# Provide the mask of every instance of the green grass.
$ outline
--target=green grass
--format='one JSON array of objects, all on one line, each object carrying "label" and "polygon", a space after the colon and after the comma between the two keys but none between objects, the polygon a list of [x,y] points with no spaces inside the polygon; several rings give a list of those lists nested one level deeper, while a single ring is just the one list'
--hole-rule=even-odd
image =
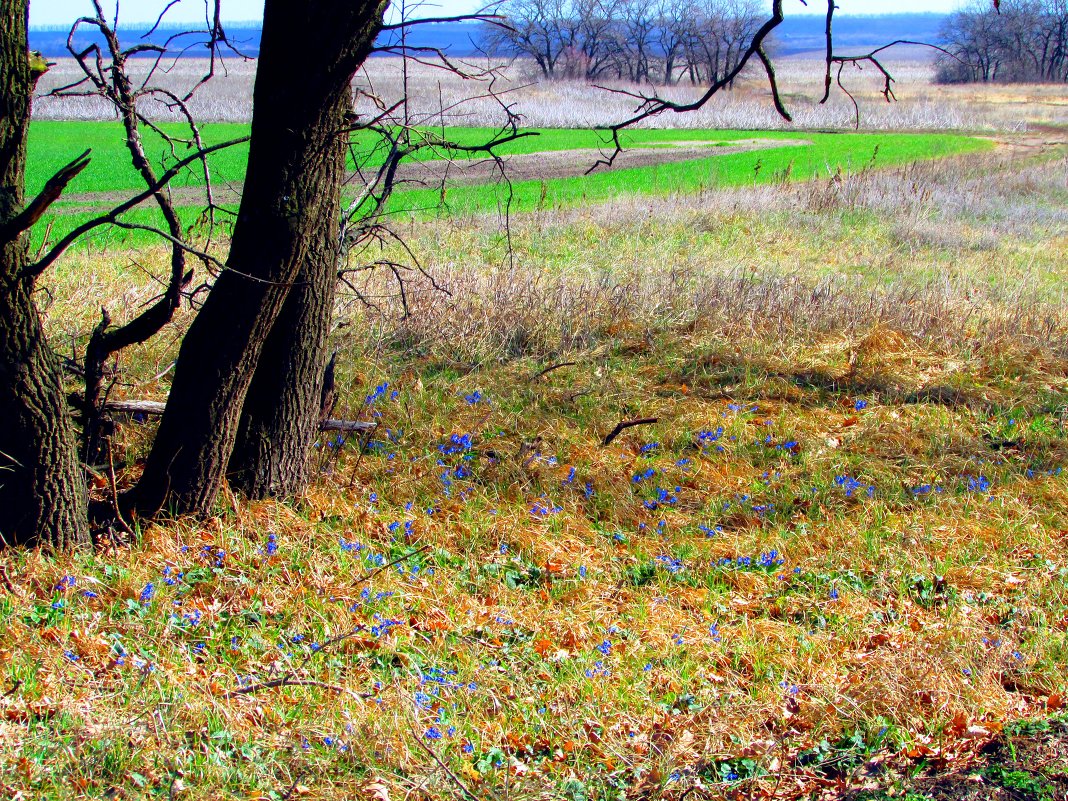
[{"label": "green grass", "polygon": [[[395,213],[463,215],[500,210],[508,202],[513,212],[574,206],[626,194],[693,193],[707,188],[806,179],[873,166],[888,166],[991,148],[988,141],[953,134],[819,133],[692,130],[638,130],[624,134],[625,145],[663,144],[675,141],[729,142],[752,138],[811,141],[811,146],[792,145],[660,165],[597,172],[587,176],[516,182],[509,189],[497,183],[450,187],[443,207],[439,189],[397,191],[389,209]],[[142,186],[128,159],[119,123],[37,121],[31,125],[27,185],[30,192],[36,191],[57,168],[91,145],[94,159],[49,216],[55,238]],[[514,155],[577,149],[594,151],[607,145],[604,131],[545,129],[500,147],[500,155]],[[209,157],[215,182],[241,181],[249,146],[239,145]],[[204,142],[211,144],[247,135],[248,125],[208,124],[203,127]],[[457,128],[447,130],[448,136],[460,144],[480,143],[492,136],[491,129]],[[156,163],[171,153],[160,137],[147,130],[144,135],[145,150]],[[203,178],[193,167],[175,180],[175,186],[198,186]],[[366,162],[373,166],[378,158],[366,133],[353,139],[358,152],[362,146],[371,153]],[[155,222],[157,214],[148,207],[133,211],[127,219],[142,223]],[[182,213],[187,224],[196,220],[196,209],[187,206]],[[136,234],[128,241],[144,243],[146,235]],[[177,135],[184,134],[178,125],[168,129]],[[441,155],[428,151],[425,158]],[[597,158],[590,152],[590,165]]]}]

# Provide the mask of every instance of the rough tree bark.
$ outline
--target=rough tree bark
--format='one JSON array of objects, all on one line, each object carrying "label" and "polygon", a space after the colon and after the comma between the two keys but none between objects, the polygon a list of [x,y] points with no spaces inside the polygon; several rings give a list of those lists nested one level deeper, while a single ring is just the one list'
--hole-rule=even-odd
[{"label": "rough tree bark", "polygon": [[234,449],[229,464],[231,485],[253,499],[300,494],[308,484],[310,445],[319,428],[321,393],[338,271],[339,207],[328,208],[320,207],[321,220],[312,222],[322,234],[311,246],[300,273],[266,342],[245,400]]},{"label": "rough tree bark", "polygon": [[24,275],[28,260],[28,239],[25,232],[31,222],[24,216],[26,147],[32,91],[38,76],[29,66],[27,43],[28,0],[0,0],[0,139],[0,533],[7,544],[50,545],[58,548],[88,545],[87,494],[70,413],[62,389],[58,361],[47,343],[33,295],[33,279]]},{"label": "rough tree bark", "polygon": [[153,514],[165,507],[176,513],[209,513],[219,489],[236,437],[242,407],[267,338],[311,249],[320,239],[319,226],[325,214],[335,214],[339,203],[351,106],[350,81],[371,50],[387,1],[319,0],[303,4],[298,14],[287,0],[266,0],[255,90],[249,162],[226,270],[221,273],[182,344],[167,407],[141,479],[130,500],[142,514]]}]

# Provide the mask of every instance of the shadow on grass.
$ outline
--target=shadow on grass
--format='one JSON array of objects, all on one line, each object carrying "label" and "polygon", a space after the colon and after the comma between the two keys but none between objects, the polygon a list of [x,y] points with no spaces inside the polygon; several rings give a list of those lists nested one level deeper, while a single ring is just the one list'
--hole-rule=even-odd
[{"label": "shadow on grass", "polygon": [[883,801],[892,798],[910,801],[996,801],[1062,801],[1068,797],[1068,717],[1063,715],[1054,718],[1023,721],[1013,724],[982,748],[979,761],[964,770],[950,770],[922,766],[917,774],[910,777],[872,776],[872,783],[879,785],[879,789],[850,792],[843,796],[843,801]]}]

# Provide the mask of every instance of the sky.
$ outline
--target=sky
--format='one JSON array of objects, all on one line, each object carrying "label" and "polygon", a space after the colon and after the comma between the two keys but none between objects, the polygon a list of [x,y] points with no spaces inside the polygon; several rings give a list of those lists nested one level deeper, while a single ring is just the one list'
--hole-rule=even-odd
[{"label": "sky", "polygon": [[[879,14],[901,12],[950,12],[960,5],[960,0],[839,0],[840,14]],[[30,25],[48,25],[69,24],[75,17],[91,13],[92,7],[89,0],[30,0]],[[166,3],[158,0],[125,0],[121,5],[120,20],[131,22],[154,20]],[[258,21],[262,14],[263,0],[223,0],[224,21]],[[427,2],[421,15],[432,16],[470,13],[483,5],[482,0],[437,0],[432,4]],[[183,0],[168,13],[166,20],[177,22],[204,20],[204,0]],[[806,9],[799,0],[787,0],[785,7],[788,13],[805,13]],[[114,12],[115,0],[103,0],[102,5],[109,16]],[[815,11],[822,13],[820,0],[810,0],[808,13]]]}]

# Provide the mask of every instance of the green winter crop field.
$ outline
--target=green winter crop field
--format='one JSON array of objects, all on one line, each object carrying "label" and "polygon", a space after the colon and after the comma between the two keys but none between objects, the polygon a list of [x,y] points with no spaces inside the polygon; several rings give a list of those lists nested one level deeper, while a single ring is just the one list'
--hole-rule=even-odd
[{"label": "green winter crop field", "polygon": [[[956,134],[900,133],[812,133],[692,130],[636,130],[623,134],[623,144],[634,153],[654,155],[683,142],[694,156],[686,160],[647,164],[584,175],[606,145],[606,133],[594,130],[543,129],[499,147],[498,155],[524,157],[537,178],[516,178],[507,186],[486,170],[458,185],[449,185],[444,197],[437,180],[430,176],[426,189],[404,182],[395,193],[389,210],[398,213],[463,215],[498,210],[508,201],[512,212],[569,207],[630,194],[694,193],[703,189],[810,179],[875,166],[884,167],[990,149],[993,145],[987,140]],[[138,189],[139,177],[130,164],[118,122],[35,121],[31,128],[27,186],[33,192],[58,168],[89,146],[93,149],[92,162],[51,212],[52,235],[60,235],[124,198],[123,193]],[[222,186],[243,179],[247,143],[210,155],[209,161],[213,182]],[[203,140],[209,145],[248,135],[248,125],[218,123],[203,125]],[[485,142],[494,132],[483,128],[449,128],[444,134],[461,145]],[[359,160],[361,168],[375,167],[379,158],[366,132],[353,136],[353,153],[370,153]],[[159,136],[147,131],[143,137],[149,157],[170,156],[170,149]],[[193,167],[174,181],[174,187],[201,187],[204,176]],[[195,219],[201,195],[192,192],[179,199],[191,223]],[[568,165],[546,163],[540,170],[536,154],[556,154],[573,152]],[[147,206],[128,216],[134,222],[153,222],[156,213]],[[740,150],[735,144],[759,139],[757,149]],[[420,160],[445,157],[445,152],[423,151]],[[188,135],[180,126],[163,127],[176,136]],[[145,242],[145,234],[137,233],[133,241]],[[701,143],[707,143],[707,153],[696,150]]]}]

